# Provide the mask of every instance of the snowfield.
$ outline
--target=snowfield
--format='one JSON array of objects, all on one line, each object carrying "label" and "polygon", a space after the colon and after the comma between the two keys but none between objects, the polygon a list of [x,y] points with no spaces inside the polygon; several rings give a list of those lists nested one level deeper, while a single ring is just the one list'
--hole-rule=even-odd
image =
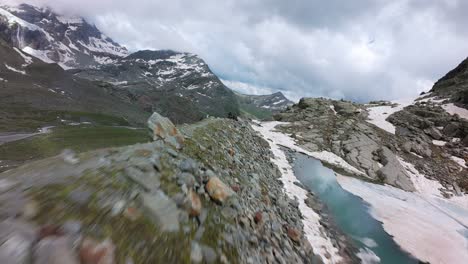
[{"label": "snowfield", "polygon": [[407,99],[403,99],[397,100],[390,102],[394,105],[383,106],[379,106],[369,107],[368,110],[369,114],[368,118],[368,122],[373,124],[382,129],[394,135],[396,129],[394,125],[387,121],[386,120],[390,115],[401,110],[405,107],[413,103],[415,99],[413,98],[409,98]]},{"label": "snowfield", "polygon": [[455,106],[453,103],[449,103],[449,104],[442,105],[445,111],[452,115],[458,114],[461,118],[468,120],[468,110],[466,109]]}]

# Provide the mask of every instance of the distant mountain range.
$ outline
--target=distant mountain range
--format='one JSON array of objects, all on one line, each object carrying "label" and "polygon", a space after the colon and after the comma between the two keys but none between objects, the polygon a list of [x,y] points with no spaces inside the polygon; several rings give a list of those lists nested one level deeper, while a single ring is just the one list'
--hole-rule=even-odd
[{"label": "distant mountain range", "polygon": [[293,105],[294,103],[285,97],[283,93],[279,92],[269,95],[247,95],[236,93],[242,111],[244,115],[245,115],[262,119],[270,119],[274,113],[276,113],[286,109],[289,106]]},{"label": "distant mountain range", "polygon": [[[275,112],[292,103],[280,93],[263,96],[251,96],[235,93],[223,84],[202,59],[196,55],[168,50],[151,51],[147,50],[129,53],[127,49],[105,35],[83,18],[62,16],[47,8],[23,4],[16,6],[0,6],[0,37],[3,41],[4,49],[7,45],[19,54],[39,59],[41,67],[50,68],[54,62],[68,72],[61,71],[59,75],[66,75],[72,83],[83,82],[97,90],[84,96],[88,102],[96,99],[94,93],[99,92],[137,110],[141,116],[147,116],[155,110],[167,116],[177,123],[188,123],[200,120],[207,116],[215,116],[222,117],[244,115],[254,118],[269,118]],[[57,107],[53,101],[49,103],[44,99],[40,109],[48,110],[52,107]],[[84,102],[68,102],[68,106],[80,105]],[[35,96],[30,92],[21,96],[30,97]],[[0,78],[8,79],[1,72]],[[119,116],[126,116],[121,111]],[[33,109],[39,106],[32,104]],[[55,87],[46,87],[53,90]],[[29,72],[31,76],[36,73]],[[61,86],[71,87],[65,84]]]}]

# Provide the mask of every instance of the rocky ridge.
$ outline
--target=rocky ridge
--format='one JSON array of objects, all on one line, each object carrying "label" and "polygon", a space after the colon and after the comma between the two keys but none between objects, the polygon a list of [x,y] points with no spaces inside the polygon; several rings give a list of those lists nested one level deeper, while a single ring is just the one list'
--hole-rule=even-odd
[{"label": "rocky ridge", "polygon": [[[0,210],[0,258],[15,263],[26,263],[31,258],[37,263],[151,263],[156,262],[191,263],[309,263],[314,260],[318,261],[303,234],[301,216],[296,202],[288,199],[278,178],[280,173],[276,166],[270,162],[271,154],[268,145],[253,131],[248,122],[223,119],[208,119],[194,125],[175,128],[162,117],[154,116],[150,120],[154,142],[115,149],[106,149],[77,155],[69,151],[59,156],[31,163],[1,175]],[[180,151],[173,146],[169,137],[180,137],[184,137]],[[23,246],[15,247],[19,243]]]}]

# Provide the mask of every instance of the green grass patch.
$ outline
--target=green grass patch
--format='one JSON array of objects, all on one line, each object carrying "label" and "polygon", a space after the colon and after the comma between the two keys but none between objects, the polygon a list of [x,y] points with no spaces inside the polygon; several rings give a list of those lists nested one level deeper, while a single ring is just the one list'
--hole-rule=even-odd
[{"label": "green grass patch", "polygon": [[150,140],[146,129],[138,129],[134,130],[126,128],[105,126],[63,126],[54,128],[51,133],[36,136],[26,139],[8,143],[0,146],[0,160],[20,161],[24,161],[43,158],[57,155],[64,149],[71,149],[77,152],[81,152],[110,147],[115,147],[147,142]]},{"label": "green grass patch", "polygon": [[273,114],[270,110],[257,107],[255,105],[245,104],[241,104],[240,106],[242,115],[250,118],[254,118],[262,120],[267,120],[272,119],[273,115]]},{"label": "green grass patch", "polygon": [[129,124],[124,118],[98,113],[66,111],[41,110],[28,107],[13,107],[9,106],[7,107],[0,107],[0,132],[19,132],[17,131],[33,132],[37,130],[38,128],[49,125],[58,125],[62,123],[61,120],[65,120],[71,122],[90,122],[96,125],[111,126],[128,126]]}]

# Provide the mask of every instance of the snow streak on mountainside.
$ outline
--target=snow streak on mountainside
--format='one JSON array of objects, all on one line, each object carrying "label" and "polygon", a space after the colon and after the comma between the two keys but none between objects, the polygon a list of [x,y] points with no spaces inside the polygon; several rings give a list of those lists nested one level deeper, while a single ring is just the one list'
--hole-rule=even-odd
[{"label": "snow streak on mountainside", "polygon": [[83,18],[61,16],[53,12],[49,9],[36,7],[30,5],[22,4],[14,7],[10,6],[0,6],[0,36],[11,45],[20,49],[31,55],[36,57],[47,63],[57,63],[65,69],[74,68],[82,68],[87,67],[128,55],[126,48],[121,46],[108,37],[101,33],[95,26],[88,23]]}]

